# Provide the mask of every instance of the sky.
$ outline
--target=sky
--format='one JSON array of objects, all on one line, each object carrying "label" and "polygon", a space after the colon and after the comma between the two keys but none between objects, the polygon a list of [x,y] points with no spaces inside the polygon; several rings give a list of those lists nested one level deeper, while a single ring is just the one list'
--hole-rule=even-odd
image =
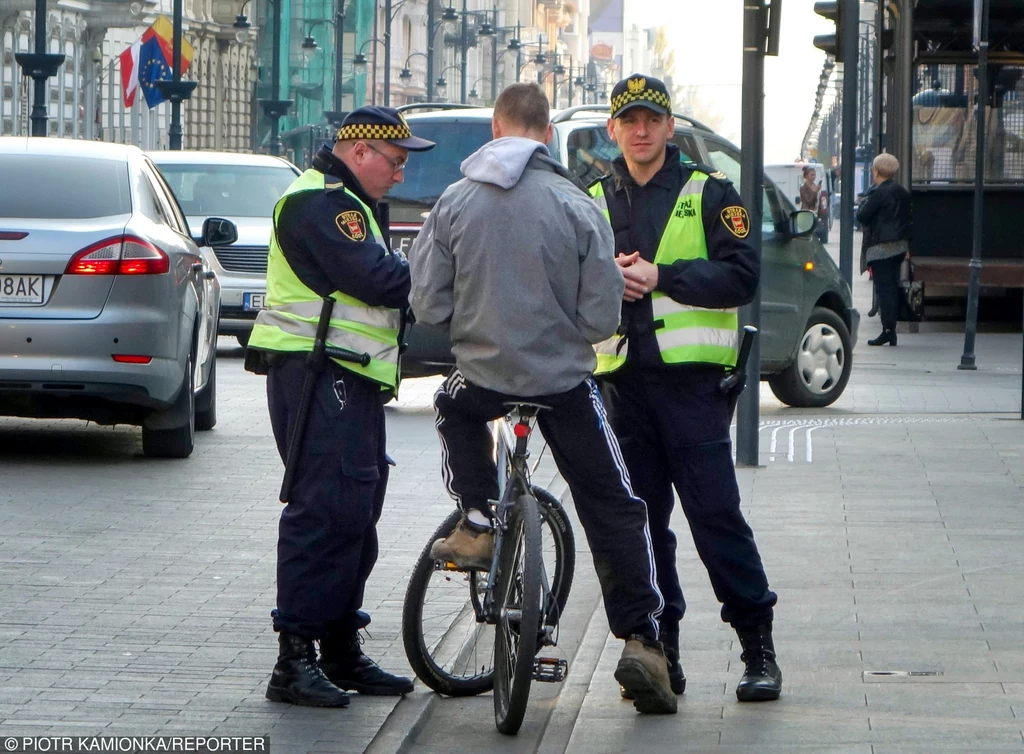
[{"label": "sky", "polygon": [[[675,51],[675,83],[680,86],[697,86],[701,97],[723,118],[722,135],[739,145],[741,121],[743,0],[625,0],[627,28],[634,23],[642,28],[664,25]],[[765,59],[765,163],[792,162],[799,156],[799,148],[813,110],[815,93],[825,55],[811,44],[814,35],[834,32],[834,23],[813,13],[813,0],[783,0],[781,16],[780,55]]]}]

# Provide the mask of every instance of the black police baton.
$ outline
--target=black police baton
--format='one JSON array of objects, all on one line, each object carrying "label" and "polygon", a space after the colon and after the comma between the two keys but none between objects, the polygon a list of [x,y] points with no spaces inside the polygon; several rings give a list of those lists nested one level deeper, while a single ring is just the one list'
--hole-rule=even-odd
[{"label": "black police baton", "polygon": [[334,302],[332,298],[324,297],[316,331],[313,348],[306,360],[307,369],[304,380],[297,413],[289,439],[285,471],[279,496],[280,503],[288,502],[308,419],[309,412],[319,374],[323,371],[328,357],[360,364],[365,367],[371,362],[371,356],[365,352],[361,354],[345,349],[327,346],[326,341]]},{"label": "black police baton", "polygon": [[743,327],[743,333],[739,349],[736,366],[724,375],[718,383],[718,388],[721,393],[729,398],[730,414],[734,411],[740,395],[746,387],[746,368],[754,340],[758,334],[757,328],[749,324]]}]

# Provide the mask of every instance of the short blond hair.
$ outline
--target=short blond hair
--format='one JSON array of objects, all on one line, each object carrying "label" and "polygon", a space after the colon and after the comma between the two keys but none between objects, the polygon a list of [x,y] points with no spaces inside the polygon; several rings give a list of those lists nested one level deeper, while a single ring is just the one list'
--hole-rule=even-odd
[{"label": "short blond hair", "polygon": [[890,179],[899,171],[899,161],[892,154],[886,153],[881,153],[874,159],[872,164],[874,168],[883,179]]}]

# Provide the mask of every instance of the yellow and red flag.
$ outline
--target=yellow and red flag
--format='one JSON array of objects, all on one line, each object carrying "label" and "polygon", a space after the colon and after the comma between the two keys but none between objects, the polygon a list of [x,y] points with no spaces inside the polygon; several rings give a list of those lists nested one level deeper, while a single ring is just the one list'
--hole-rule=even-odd
[{"label": "yellow and red flag", "polygon": [[[165,15],[159,15],[151,26],[142,36],[143,44],[156,36],[167,63],[169,67],[173,60],[173,24]],[[193,47],[183,35],[181,41],[181,73],[184,74],[188,69],[194,55]]]}]

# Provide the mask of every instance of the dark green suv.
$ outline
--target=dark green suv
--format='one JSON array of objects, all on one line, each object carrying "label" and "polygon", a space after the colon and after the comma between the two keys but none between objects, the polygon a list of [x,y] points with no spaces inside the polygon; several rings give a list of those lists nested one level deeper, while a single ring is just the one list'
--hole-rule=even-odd
[{"label": "dark green suv", "polygon": [[[761,373],[778,399],[797,408],[829,406],[841,395],[849,379],[860,318],[852,303],[851,291],[828,252],[813,233],[817,219],[812,211],[798,212],[766,176],[763,193],[761,316]],[[437,143],[437,148],[410,159],[403,183],[395,186],[389,196],[392,244],[407,253],[427,214],[448,185],[462,178],[460,164],[467,156],[491,139],[491,110],[454,105],[416,105],[403,108],[414,133]],[[548,149],[586,185],[606,173],[619,150],[606,134],[607,107],[583,106],[560,112],[552,119],[555,135]],[[735,146],[696,121],[677,115],[674,141],[686,159],[713,166],[740,185],[740,152]],[[418,324],[412,328],[402,370],[406,377],[445,373],[453,363],[447,333]]]}]

